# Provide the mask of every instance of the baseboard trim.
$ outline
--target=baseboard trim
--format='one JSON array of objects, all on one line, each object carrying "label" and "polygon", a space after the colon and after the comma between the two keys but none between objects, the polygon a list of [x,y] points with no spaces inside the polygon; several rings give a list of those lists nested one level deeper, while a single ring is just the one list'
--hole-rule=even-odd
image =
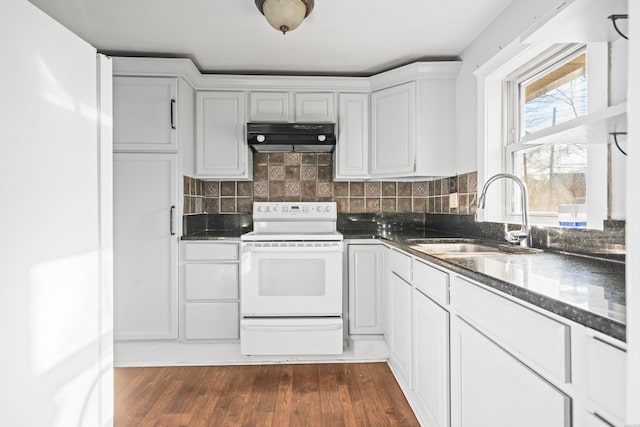
[{"label": "baseboard trim", "polygon": [[389,350],[385,340],[375,336],[369,339],[359,337],[353,340],[345,340],[343,353],[339,355],[272,356],[245,356],[240,354],[240,345],[238,341],[226,342],[193,343],[157,341],[147,342],[114,342],[114,367],[187,366],[220,365],[297,363],[372,362],[387,361],[389,356]]}]

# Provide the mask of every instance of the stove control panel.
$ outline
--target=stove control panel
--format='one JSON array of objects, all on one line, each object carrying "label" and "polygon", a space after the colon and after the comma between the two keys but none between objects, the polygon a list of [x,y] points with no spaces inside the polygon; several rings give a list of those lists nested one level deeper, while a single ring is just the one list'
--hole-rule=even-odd
[{"label": "stove control panel", "polygon": [[302,220],[335,220],[337,216],[336,202],[254,202],[253,211],[253,220],[293,220],[297,219]]}]

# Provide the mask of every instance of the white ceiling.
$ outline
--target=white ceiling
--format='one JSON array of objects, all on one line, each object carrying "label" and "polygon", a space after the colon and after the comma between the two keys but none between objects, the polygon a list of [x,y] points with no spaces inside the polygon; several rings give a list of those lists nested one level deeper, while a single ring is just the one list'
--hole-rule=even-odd
[{"label": "white ceiling", "polygon": [[254,0],[29,0],[34,4],[100,50],[111,54],[140,54],[155,56],[191,57],[200,70],[206,72],[234,72],[251,73],[368,75],[417,60],[455,57],[513,0],[317,0],[313,12],[296,30],[284,35],[270,27],[255,5]]}]

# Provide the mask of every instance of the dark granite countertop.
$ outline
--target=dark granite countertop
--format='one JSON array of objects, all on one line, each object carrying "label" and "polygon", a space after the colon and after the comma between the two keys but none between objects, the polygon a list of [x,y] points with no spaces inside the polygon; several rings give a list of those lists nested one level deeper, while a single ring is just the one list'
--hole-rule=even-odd
[{"label": "dark granite countertop", "polygon": [[527,302],[622,341],[626,341],[625,268],[625,263],[548,251],[532,254],[507,254],[503,253],[476,255],[453,256],[429,254],[410,248],[411,242],[407,239],[449,237],[442,233],[426,231],[413,232],[349,233],[344,235],[345,239],[359,239],[376,238],[425,260],[453,271],[516,298]]},{"label": "dark granite countertop", "polygon": [[240,229],[239,229],[233,230],[210,230],[202,231],[186,235],[181,236],[181,240],[188,240],[192,241],[196,240],[234,240],[239,241],[241,235],[249,231]]}]

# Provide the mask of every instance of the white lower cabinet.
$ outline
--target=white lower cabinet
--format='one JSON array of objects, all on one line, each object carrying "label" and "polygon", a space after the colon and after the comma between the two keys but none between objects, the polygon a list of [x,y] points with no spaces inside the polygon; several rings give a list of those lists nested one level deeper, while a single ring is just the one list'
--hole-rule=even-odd
[{"label": "white lower cabinet", "polygon": [[449,425],[449,312],[414,287],[413,292],[413,348],[414,352],[413,377],[413,389],[416,405],[416,409],[428,426],[437,427],[444,427]]},{"label": "white lower cabinet", "polygon": [[589,338],[587,342],[587,391],[590,409],[595,413],[593,423],[595,425],[604,425],[623,426],[626,414],[626,397],[627,363],[625,350],[598,338]]},{"label": "white lower cabinet", "polygon": [[176,229],[177,179],[177,154],[137,153],[115,153],[113,166],[114,190],[114,340],[178,339],[178,291],[177,268],[178,262]]},{"label": "white lower cabinet", "polygon": [[187,340],[208,340],[239,339],[239,271],[238,242],[231,242],[200,241],[182,243],[182,287],[184,318],[183,338]]},{"label": "white lower cabinet", "polygon": [[571,425],[571,399],[484,335],[459,318],[454,316],[451,327],[451,385],[452,397],[451,418],[453,427],[488,427],[507,426],[530,427],[567,427]]},{"label": "white lower cabinet", "polygon": [[185,339],[189,340],[194,339],[237,339],[239,336],[239,325],[238,323],[239,311],[237,302],[200,302],[185,304]]},{"label": "white lower cabinet", "polygon": [[410,388],[411,384],[412,348],[412,318],[411,314],[412,286],[407,282],[394,273],[389,274],[391,297],[391,311],[390,340],[389,344],[390,350],[390,363],[399,381],[403,383],[406,387]]},{"label": "white lower cabinet", "polygon": [[360,335],[383,334],[383,316],[382,312],[383,294],[383,266],[384,246],[373,244],[349,244],[348,248],[349,328],[349,335]]}]

